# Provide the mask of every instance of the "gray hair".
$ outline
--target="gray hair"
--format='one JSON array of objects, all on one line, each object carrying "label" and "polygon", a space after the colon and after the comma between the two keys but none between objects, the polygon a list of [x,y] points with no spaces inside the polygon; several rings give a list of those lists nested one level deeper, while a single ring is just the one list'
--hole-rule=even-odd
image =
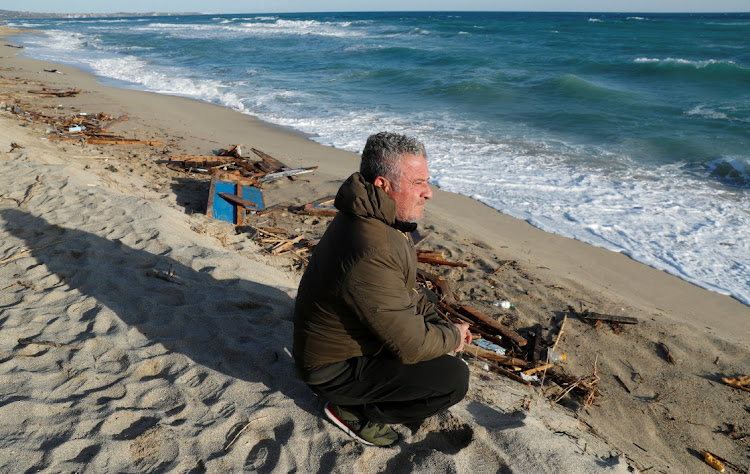
[{"label": "gray hair", "polygon": [[419,140],[405,135],[388,132],[380,132],[369,137],[362,153],[360,172],[366,181],[372,183],[379,175],[387,179],[396,187],[399,187],[400,169],[400,160],[404,155],[411,154],[426,157],[425,147]]}]

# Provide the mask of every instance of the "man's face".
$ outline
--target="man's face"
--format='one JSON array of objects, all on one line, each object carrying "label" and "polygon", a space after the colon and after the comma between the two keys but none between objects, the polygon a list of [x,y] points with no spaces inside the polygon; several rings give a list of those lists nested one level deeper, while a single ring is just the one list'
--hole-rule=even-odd
[{"label": "man's face", "polygon": [[423,217],[425,201],[434,197],[428,184],[429,174],[426,158],[422,156],[409,154],[402,157],[400,164],[400,175],[399,182],[384,189],[396,202],[396,219],[405,222],[415,222]]}]

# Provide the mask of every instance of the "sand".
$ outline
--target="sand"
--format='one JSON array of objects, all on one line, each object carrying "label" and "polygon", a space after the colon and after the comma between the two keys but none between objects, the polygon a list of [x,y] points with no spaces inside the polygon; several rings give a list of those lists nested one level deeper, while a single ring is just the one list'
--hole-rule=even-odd
[{"label": "sand", "polygon": [[[618,254],[544,232],[462,196],[437,190],[422,224],[423,250],[443,250],[450,260],[467,263],[467,268],[424,267],[449,279],[460,298],[525,334],[538,323],[545,337],[554,338],[569,307],[638,318],[638,325],[597,327],[571,314],[557,346],[569,356],[559,370],[578,378],[597,372],[600,394],[589,407],[573,395],[556,402],[553,384],[526,386],[487,371],[467,359],[472,371],[471,390],[463,402],[418,426],[395,426],[404,438],[392,448],[369,448],[356,443],[321,417],[321,402],[295,377],[291,358],[292,308],[302,268],[296,258],[268,255],[248,234],[205,216],[208,178],[167,169],[163,162],[172,154],[211,154],[238,142],[263,150],[291,166],[319,166],[318,170],[296,181],[276,181],[263,188],[266,202],[305,203],[332,193],[358,165],[358,155],[318,144],[302,135],[217,106],[188,99],[108,87],[72,67],[24,59],[5,37],[0,46],[0,387],[0,472],[555,472],[712,472],[697,452],[706,448],[745,469],[750,465],[750,393],[726,386],[720,378],[750,375],[750,308],[731,298],[712,293]],[[20,119],[2,106],[17,103],[48,115],[102,112],[129,117],[112,131],[130,138],[163,141],[161,147],[57,144],[45,125]],[[328,220],[285,213],[253,221],[313,237],[323,232]],[[83,89],[76,97],[47,98],[27,93],[42,87]],[[490,305],[495,299],[510,299],[517,307],[503,311]],[[155,278],[154,272],[171,272],[175,282]],[[665,345],[676,362],[667,361]],[[362,130],[363,140],[376,130]]]}]

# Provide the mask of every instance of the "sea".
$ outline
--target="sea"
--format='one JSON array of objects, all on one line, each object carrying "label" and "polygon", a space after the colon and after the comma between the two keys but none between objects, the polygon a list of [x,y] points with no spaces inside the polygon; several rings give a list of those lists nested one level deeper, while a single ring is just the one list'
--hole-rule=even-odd
[{"label": "sea", "polygon": [[432,182],[442,189],[465,195],[541,229],[614,251],[715,292],[729,295],[750,306],[750,14],[683,14],[394,12],[390,13],[215,14],[126,17],[13,20],[10,25],[44,31],[15,39],[28,57],[75,66],[98,76],[104,84],[187,97],[218,104],[309,135],[316,142],[359,153],[368,135],[385,129],[416,136],[426,144]]}]

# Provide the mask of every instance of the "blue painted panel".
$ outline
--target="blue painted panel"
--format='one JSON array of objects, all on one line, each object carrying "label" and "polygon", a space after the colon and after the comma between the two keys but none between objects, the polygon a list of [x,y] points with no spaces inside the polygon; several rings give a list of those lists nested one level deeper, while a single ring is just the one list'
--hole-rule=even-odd
[{"label": "blue painted panel", "polygon": [[215,219],[236,224],[236,217],[234,209],[234,205],[219,197],[219,193],[228,193],[235,194],[237,185],[234,183],[218,180],[217,180],[215,185],[213,203],[212,215]]}]

